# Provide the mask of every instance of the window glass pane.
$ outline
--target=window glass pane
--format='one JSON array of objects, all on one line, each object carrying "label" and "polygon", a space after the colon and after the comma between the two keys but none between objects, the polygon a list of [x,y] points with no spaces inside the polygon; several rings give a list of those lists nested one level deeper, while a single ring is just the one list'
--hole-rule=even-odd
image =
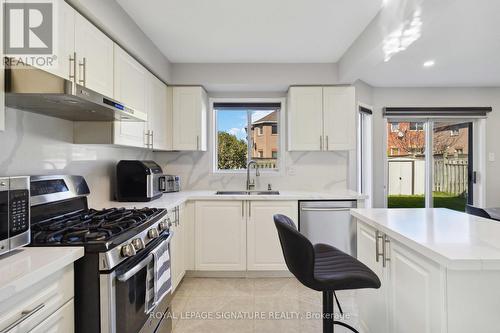
[{"label": "window glass pane", "polygon": [[469,135],[470,122],[435,122],[433,132],[433,207],[442,207],[457,210],[464,211],[469,195],[469,188],[468,179],[471,160],[469,154]]},{"label": "window glass pane", "polygon": [[216,110],[216,117],[217,121],[216,125],[217,141],[217,166],[219,170],[231,170],[246,169],[248,153],[247,125],[248,121],[247,111],[235,110]]},{"label": "window glass pane", "polygon": [[267,169],[276,169],[279,151],[279,125],[278,127],[279,114],[279,110],[252,110],[251,113],[251,129],[250,133],[252,146],[251,153],[251,159],[256,161],[260,168]]},{"label": "window glass pane", "polygon": [[423,129],[423,123],[409,122],[401,122],[397,123],[389,123],[387,131],[388,187],[388,208],[412,208],[425,207],[425,132]]}]

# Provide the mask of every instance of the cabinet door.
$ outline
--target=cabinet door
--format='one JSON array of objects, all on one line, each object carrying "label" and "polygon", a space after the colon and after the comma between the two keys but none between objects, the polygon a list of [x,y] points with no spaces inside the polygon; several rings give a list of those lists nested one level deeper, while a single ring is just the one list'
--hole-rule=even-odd
[{"label": "cabinet door", "polygon": [[168,107],[167,86],[161,81],[151,74],[149,75],[148,104],[148,127],[151,132],[152,130],[152,141],[153,149],[158,150],[172,150],[172,130],[171,115],[167,114],[172,111]]},{"label": "cabinet door", "polygon": [[206,93],[202,87],[173,87],[173,150],[179,150],[206,151],[207,141],[207,108]]},{"label": "cabinet door", "polygon": [[58,39],[54,41],[54,46],[53,53],[55,57],[51,66],[42,66],[40,68],[53,74],[68,80],[72,79],[69,75],[74,75],[75,69],[73,61],[70,61],[70,57],[73,58],[75,50],[75,10],[64,1],[56,1],[54,4],[54,15],[56,16],[57,24],[54,28],[57,29],[53,36]]},{"label": "cabinet door", "polygon": [[[148,71],[125,51],[115,44],[114,57],[114,98],[120,102],[140,112],[147,113],[147,90],[149,86],[149,75]],[[139,147],[144,147],[146,143],[145,137],[146,123],[142,122],[115,121],[114,133],[115,137],[115,144]]]},{"label": "cabinet door", "polygon": [[381,281],[382,285],[381,289],[366,289],[358,290],[356,294],[359,313],[360,324],[365,332],[370,333],[388,332],[388,309],[387,298],[386,271],[382,266],[382,261],[376,262],[376,244],[377,240],[381,245],[381,241],[376,239],[376,230],[370,226],[363,223],[358,220],[357,225],[357,258],[375,272]]},{"label": "cabinet door", "polygon": [[323,87],[323,102],[324,124],[324,149],[329,151],[342,150],[350,150],[355,149],[355,132],[356,134],[355,117],[356,112],[355,103],[355,87]]},{"label": "cabinet door", "polygon": [[222,271],[220,270],[239,271],[246,270],[246,225],[244,201],[197,201],[195,211],[195,270]]},{"label": "cabinet door", "polygon": [[31,329],[30,333],[70,333],[74,332],[74,325],[75,321],[74,316],[74,303],[73,298],[65,304],[32,330]]},{"label": "cabinet door", "polygon": [[298,221],[298,205],[296,201],[248,201],[247,240],[247,270],[287,270],[277,232],[273,219],[273,214],[282,214],[288,216],[294,221]]},{"label": "cabinet door", "polygon": [[114,97],[113,86],[113,41],[110,39],[96,27],[82,16],[76,12],[75,37],[75,49],[77,56],[77,83],[85,86],[90,89],[112,98]]},{"label": "cabinet door", "polygon": [[444,314],[445,303],[444,272],[442,272],[437,264],[394,241],[390,241],[390,259],[389,266],[390,274],[388,286],[389,293],[390,319],[391,332],[424,333],[443,332],[446,323]]},{"label": "cabinet door", "polygon": [[322,87],[290,87],[288,95],[288,151],[320,151],[322,146],[323,126],[323,110]]},{"label": "cabinet door", "polygon": [[181,224],[171,227],[171,229],[174,233],[171,243],[171,269],[172,281],[173,291],[178,286],[183,277],[185,273],[184,256],[184,235],[183,228]]}]

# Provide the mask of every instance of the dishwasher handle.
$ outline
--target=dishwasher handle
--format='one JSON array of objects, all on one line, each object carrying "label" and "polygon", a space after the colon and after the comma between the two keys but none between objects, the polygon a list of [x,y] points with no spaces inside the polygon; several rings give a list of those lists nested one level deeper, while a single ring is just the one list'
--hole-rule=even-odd
[{"label": "dishwasher handle", "polygon": [[302,207],[301,210],[304,211],[349,211],[353,208],[351,207],[347,208],[332,208],[318,207],[314,208]]}]

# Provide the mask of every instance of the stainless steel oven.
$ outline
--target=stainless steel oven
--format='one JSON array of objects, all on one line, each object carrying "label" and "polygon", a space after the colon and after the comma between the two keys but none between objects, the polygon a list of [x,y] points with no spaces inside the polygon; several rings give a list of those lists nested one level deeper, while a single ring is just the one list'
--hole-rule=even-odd
[{"label": "stainless steel oven", "polygon": [[25,245],[29,244],[30,240],[30,186],[29,177],[0,177],[0,255],[8,252]]},{"label": "stainless steel oven", "polygon": [[[158,247],[168,245],[168,252],[172,233],[162,235],[148,244],[146,248],[136,255],[126,260],[112,271],[100,271],[100,313],[101,333],[128,333],[171,332],[172,324],[169,305],[171,298],[170,289],[162,298],[155,300],[154,305],[149,310],[146,304],[153,281],[148,278],[148,271],[154,258],[153,253]],[[170,274],[170,260],[167,264],[168,274]]]}]

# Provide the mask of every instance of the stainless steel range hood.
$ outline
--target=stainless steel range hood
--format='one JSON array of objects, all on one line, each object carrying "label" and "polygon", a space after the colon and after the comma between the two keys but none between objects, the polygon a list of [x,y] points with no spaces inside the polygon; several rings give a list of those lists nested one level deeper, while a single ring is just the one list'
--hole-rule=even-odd
[{"label": "stainless steel range hood", "polygon": [[147,121],[147,114],[133,109],[87,88],[37,68],[25,65],[18,65],[5,68],[5,104],[10,107],[73,121],[125,121],[142,122]]}]

